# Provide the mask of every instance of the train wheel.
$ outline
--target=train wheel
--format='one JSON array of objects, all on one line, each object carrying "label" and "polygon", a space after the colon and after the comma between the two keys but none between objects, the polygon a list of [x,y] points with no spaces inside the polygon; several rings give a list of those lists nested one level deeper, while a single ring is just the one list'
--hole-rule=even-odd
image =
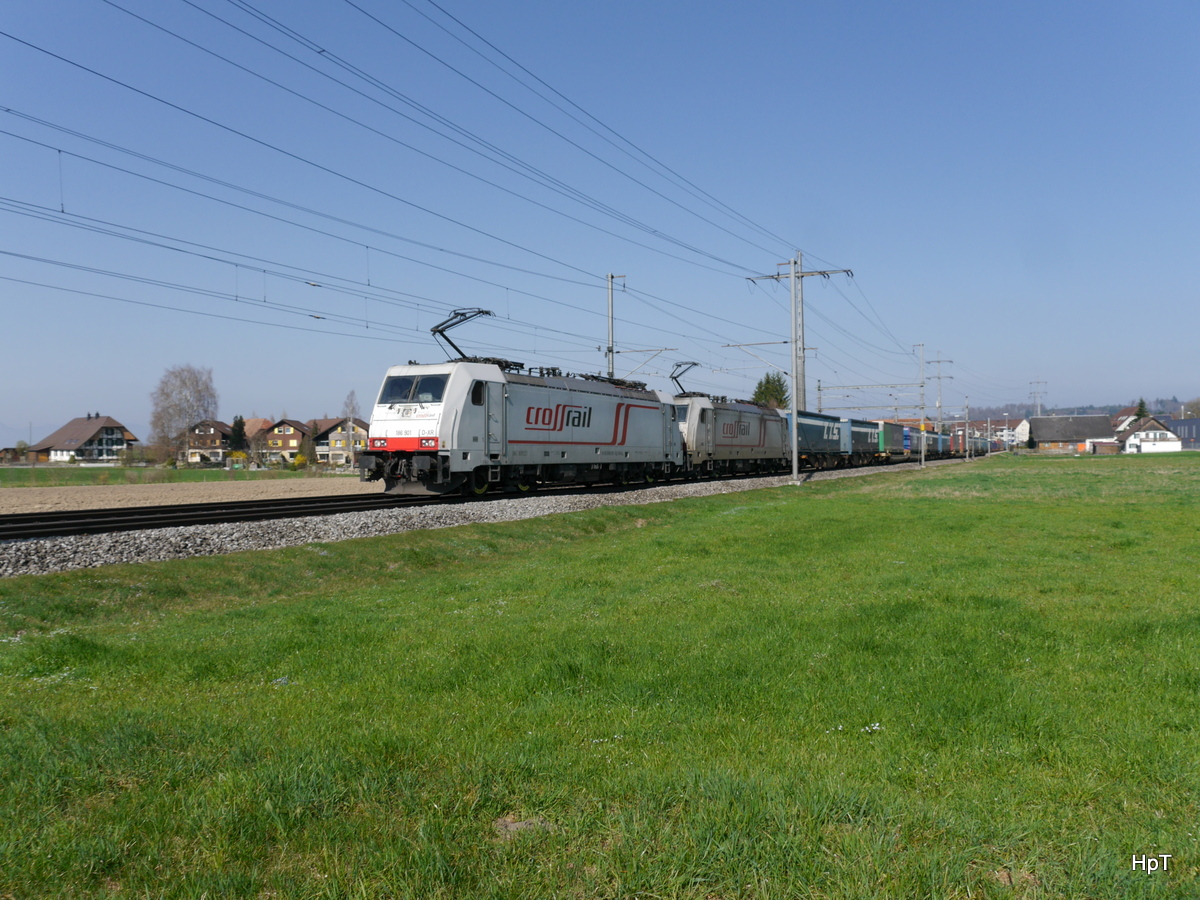
[{"label": "train wheel", "polygon": [[526,474],[522,474],[516,478],[511,487],[518,493],[525,494],[533,493],[537,488],[537,483],[534,477]]},{"label": "train wheel", "polygon": [[474,469],[464,485],[463,492],[466,496],[473,497],[478,497],[482,496],[488,492],[491,486],[488,480],[488,471],[486,467],[479,467]]},{"label": "train wheel", "polygon": [[648,467],[644,470],[644,483],[651,484],[655,483],[658,479],[656,472],[652,468]]}]

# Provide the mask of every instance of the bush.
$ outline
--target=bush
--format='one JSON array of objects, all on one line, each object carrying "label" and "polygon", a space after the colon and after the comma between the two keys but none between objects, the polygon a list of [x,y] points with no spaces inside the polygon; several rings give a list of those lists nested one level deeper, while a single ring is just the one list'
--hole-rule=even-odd
[{"label": "bush", "polygon": [[302,453],[298,453],[294,456],[289,468],[294,471],[302,470],[308,466],[308,458]]}]

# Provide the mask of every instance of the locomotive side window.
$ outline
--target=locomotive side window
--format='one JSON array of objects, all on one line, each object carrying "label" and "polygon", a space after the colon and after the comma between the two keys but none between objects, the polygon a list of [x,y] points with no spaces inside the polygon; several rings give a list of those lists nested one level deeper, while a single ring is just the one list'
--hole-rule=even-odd
[{"label": "locomotive side window", "polygon": [[477,406],[481,406],[484,404],[485,392],[485,383],[481,381],[477,381],[473,383],[471,394],[471,404]]},{"label": "locomotive side window", "polygon": [[423,403],[441,403],[448,376],[444,374],[437,375],[426,375],[420,376],[414,389],[414,400]]},{"label": "locomotive side window", "polygon": [[688,408],[686,404],[675,406],[677,422],[684,423],[687,421],[687,414]]},{"label": "locomotive side window", "polygon": [[703,423],[707,423],[708,419],[708,414],[707,416],[708,410],[706,409],[701,409],[700,414],[700,421],[703,425]]},{"label": "locomotive side window", "polygon": [[405,403],[409,401],[414,381],[414,377],[410,375],[389,376],[385,381],[378,401],[379,405],[395,403]]}]

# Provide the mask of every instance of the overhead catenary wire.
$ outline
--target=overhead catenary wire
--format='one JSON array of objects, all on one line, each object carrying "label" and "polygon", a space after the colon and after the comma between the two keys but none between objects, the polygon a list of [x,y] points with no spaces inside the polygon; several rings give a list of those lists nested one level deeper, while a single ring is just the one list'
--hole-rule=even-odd
[{"label": "overhead catenary wire", "polygon": [[129,84],[1,30],[1,36],[158,103],[300,163],[426,214],[511,248],[582,274],[591,274],[578,266],[504,238],[428,208],[384,189],[278,146],[264,139],[255,137],[245,132]]},{"label": "overhead catenary wire", "polygon": [[[756,244],[743,237],[704,217],[604,159],[581,145],[526,111],[515,105],[492,90],[394,29],[380,18],[364,9],[353,0],[343,0],[344,3],[357,10],[415,49],[448,68],[498,101],[577,149],[602,165],[619,174],[658,197],[684,211],[696,216],[714,227],[736,238],[744,240],[765,252],[771,251]],[[236,0],[239,4],[248,7],[246,0]]]},{"label": "overhead catenary wire", "polygon": [[[285,263],[166,235],[72,214],[56,214],[51,210],[0,196],[0,208],[16,214],[38,217],[45,221],[83,229],[121,239],[134,240],[147,245],[227,265],[253,269],[265,275],[334,291],[347,296],[419,308],[412,300],[421,300],[445,312],[458,304],[452,302],[360,282],[330,273],[298,267]],[[543,325],[537,325],[544,331],[589,343],[587,336]],[[533,328],[534,323],[508,318],[501,321]],[[174,242],[209,251],[205,253],[176,246],[165,242]],[[239,258],[242,262],[216,255],[218,253]],[[274,265],[282,268],[269,270],[264,265]],[[117,230],[124,228],[134,234],[124,234]],[[257,265],[247,267],[246,259]],[[313,278],[320,278],[322,283],[313,283]],[[497,324],[502,329],[508,329],[505,324]]]},{"label": "overhead catenary wire", "polygon": [[[646,160],[668,173],[675,183],[712,208],[720,210],[766,237],[775,240],[783,247],[791,249],[794,243],[766,229],[706,192],[583,108],[535,74],[432,0],[426,0],[429,4],[470,34],[606,131],[615,136],[621,143],[615,142],[537,91],[533,92],[611,145],[652,171],[656,171]],[[402,0],[406,5],[423,15],[410,0]],[[635,150],[636,155],[621,147],[622,143]],[[494,65],[504,71],[520,83],[511,73],[489,60]]]},{"label": "overhead catenary wire", "polygon": [[[64,127],[7,107],[0,107],[1,111],[35,123],[204,181],[298,211],[429,249],[478,262],[581,286],[597,287],[592,283],[513,266],[448,250],[328,214],[219,179]],[[0,129],[2,134],[136,177],[320,234],[361,246],[360,240],[338,235],[202,192],[159,179],[91,157],[76,153],[12,132]],[[381,248],[369,244],[372,249],[390,256],[449,272],[490,286],[501,287],[522,295],[575,310],[590,316],[601,317],[605,315],[597,309],[582,306],[481,278]],[[735,322],[649,294],[643,296],[683,309],[693,316],[700,316],[770,334],[774,332]],[[631,325],[640,324],[635,321],[618,317],[618,321]],[[670,331],[670,335],[688,338],[686,333]],[[670,315],[678,321],[688,321],[675,314]],[[693,339],[702,341],[708,338],[689,336]]]},{"label": "overhead catenary wire", "polygon": [[[451,162],[444,157],[427,151],[317,100],[306,94],[239,63],[190,39],[123,7],[114,0],[100,1],[180,41],[272,86],[425,158],[499,191],[608,236],[687,263],[705,265],[634,239],[570,214],[503,185]],[[731,267],[737,267],[736,263],[722,259],[683,240],[620,212],[614,208],[578,191],[567,192],[556,185],[534,180],[539,184],[582,203],[589,208],[610,216],[647,234]],[[521,177],[532,177],[517,168],[492,160]],[[474,153],[473,148],[457,142]],[[704,265],[715,271],[722,270]]]}]

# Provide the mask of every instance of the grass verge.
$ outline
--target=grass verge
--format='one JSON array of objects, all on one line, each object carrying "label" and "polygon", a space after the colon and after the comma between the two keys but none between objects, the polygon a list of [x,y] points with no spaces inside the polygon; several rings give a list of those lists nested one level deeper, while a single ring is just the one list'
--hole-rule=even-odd
[{"label": "grass verge", "polygon": [[[1197,894],[1197,715],[1200,661],[1196,660],[1200,459],[1187,457],[1056,460],[1021,458],[502,524],[0,582],[0,895],[93,897],[677,897],[682,898],[1155,897]],[[1132,855],[1171,854],[1166,873],[1133,871]]]}]

